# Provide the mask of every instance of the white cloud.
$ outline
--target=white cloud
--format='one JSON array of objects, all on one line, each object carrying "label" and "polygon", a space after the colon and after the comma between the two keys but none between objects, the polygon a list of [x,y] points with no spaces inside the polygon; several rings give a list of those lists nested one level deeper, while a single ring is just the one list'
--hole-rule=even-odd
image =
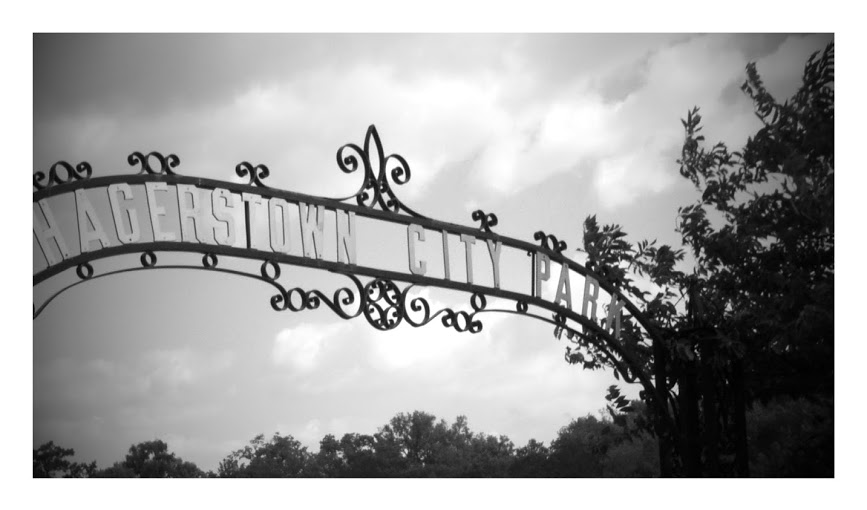
[{"label": "white cloud", "polygon": [[272,351],[272,361],[275,365],[289,367],[302,372],[310,372],[316,368],[329,347],[328,342],[346,332],[348,327],[345,323],[339,323],[326,325],[302,323],[297,326],[280,331],[275,338]]},{"label": "white cloud", "polygon": [[234,355],[232,351],[226,350],[211,352],[194,350],[189,347],[175,349],[161,349],[147,352],[136,369],[138,373],[133,383],[140,393],[146,393],[154,391],[160,392],[166,390],[173,391],[183,386],[188,386],[197,383],[205,378],[229,369],[234,364]]},{"label": "white cloud", "polygon": [[658,193],[674,183],[675,179],[671,170],[671,162],[657,154],[649,150],[618,157],[607,158],[600,161],[594,175],[594,186],[603,206],[612,209],[653,193]]},{"label": "white cloud", "polygon": [[192,351],[188,348],[185,349],[153,351],[147,355],[145,362],[150,368],[148,372],[141,380],[142,387],[149,388],[154,385],[164,385],[172,387],[192,382],[194,378],[193,361]]}]

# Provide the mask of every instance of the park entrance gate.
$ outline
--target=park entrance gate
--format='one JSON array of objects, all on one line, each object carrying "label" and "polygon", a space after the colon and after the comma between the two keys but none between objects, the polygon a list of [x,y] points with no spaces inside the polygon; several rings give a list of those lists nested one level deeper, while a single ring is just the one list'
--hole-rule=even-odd
[{"label": "park entrance gate", "polygon": [[[639,383],[655,415],[655,429],[660,442],[661,474],[671,475],[671,461],[679,431],[671,385],[675,382],[666,373],[663,331],[644,317],[625,292],[563,254],[567,244],[539,230],[533,244],[496,233],[497,215],[478,210],[472,213],[473,227],[443,222],[419,214],[399,200],[394,189],[412,178],[409,164],[400,154],[385,155],[376,127],[370,125],[362,146],[350,143],[337,150],[337,167],[346,174],[359,173],[362,178],[357,192],[345,198],[323,198],[270,187],[264,183],[270,173],[268,166],[243,162],[235,167],[238,183],[180,175],[176,170],[181,160],[174,154],[132,152],[127,162],[139,170],[137,174],[93,177],[90,164],[57,162],[47,171],[33,174],[33,234],[47,265],[33,274],[34,288],[65,276],[67,280],[40,302],[33,301],[34,320],[64,291],[88,281],[124,272],[183,268],[225,273],[259,280],[275,289],[269,304],[276,311],[301,311],[326,306],[344,320],[361,316],[376,329],[389,330],[404,322],[416,328],[437,321],[460,332],[481,332],[484,314],[505,313],[550,323],[585,356],[611,367],[620,379]],[[359,264],[357,217],[393,224],[406,230],[407,269],[401,272]],[[330,293],[287,286],[281,279],[281,265],[320,269],[347,277],[348,283]],[[428,300],[412,292],[425,285],[469,293],[469,308],[432,310]],[[500,283],[500,259],[510,249],[526,254],[526,289],[510,289]],[[474,271],[489,271],[493,285],[481,284],[474,277],[473,249],[486,251],[491,263]],[[160,264],[159,255],[170,252],[201,254],[200,265]],[[419,249],[420,243],[443,245],[436,275]],[[101,260],[131,254],[139,255],[132,267],[100,270]],[[222,258],[255,260],[258,271],[246,272],[220,264]],[[57,220],[61,214],[77,219],[77,239],[63,233]],[[325,218],[333,218],[335,237],[330,241],[325,237]],[[107,200],[111,214],[100,216],[93,202]],[[71,195],[69,210],[57,209],[57,197]],[[466,256],[456,258],[450,254],[449,243],[457,243]],[[336,242],[333,259],[325,257],[327,243]],[[489,297],[512,305],[505,307],[488,306]],[[573,303],[573,286],[583,298]]]}]

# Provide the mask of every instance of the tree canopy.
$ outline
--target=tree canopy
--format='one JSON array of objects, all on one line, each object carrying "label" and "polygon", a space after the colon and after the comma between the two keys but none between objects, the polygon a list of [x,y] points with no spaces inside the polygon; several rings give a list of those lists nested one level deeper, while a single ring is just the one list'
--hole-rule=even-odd
[{"label": "tree canopy", "polygon": [[[833,395],[834,315],[834,43],[813,54],[805,65],[802,82],[794,96],[780,103],[766,88],[754,63],[748,64],[742,90],[751,100],[761,127],[735,152],[719,141],[709,148],[702,133],[702,116],[695,106],[682,121],[686,136],[678,162],[680,174],[691,181],[699,194],[696,202],[677,209],[677,228],[683,247],[657,246],[656,240],[629,243],[621,225],[599,225],[594,215],[584,221],[583,249],[587,257],[587,267],[615,286],[640,297],[642,311],[654,326],[662,348],[654,353],[649,344],[650,334],[627,318],[623,328],[623,344],[645,373],[652,374],[655,360],[663,364],[667,387],[675,391],[679,402],[656,402],[643,391],[642,398],[674,413],[678,422],[688,429],[693,420],[688,415],[701,416],[704,424],[682,434],[717,436],[745,426],[738,422],[738,399],[766,401],[781,396],[826,398]],[[592,369],[608,365],[621,374],[624,369],[591,343],[579,338],[566,351],[567,361]],[[653,295],[639,288],[636,277],[661,289]],[[697,444],[683,446],[697,455]],[[711,450],[704,455],[714,457],[719,452]],[[710,448],[709,439],[703,438],[704,448]]]}]

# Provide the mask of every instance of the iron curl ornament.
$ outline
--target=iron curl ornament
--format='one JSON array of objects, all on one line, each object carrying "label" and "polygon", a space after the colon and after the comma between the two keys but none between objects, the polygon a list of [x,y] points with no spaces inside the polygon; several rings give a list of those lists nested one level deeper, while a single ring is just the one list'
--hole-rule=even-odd
[{"label": "iron curl ornament", "polygon": [[402,321],[405,313],[400,290],[394,282],[386,279],[376,278],[364,286],[364,304],[363,309],[365,317],[369,323],[377,329],[384,331],[396,328]]},{"label": "iron curl ornament", "polygon": [[299,287],[287,289],[278,283],[272,274],[276,274],[279,278],[279,267],[271,261],[264,261],[262,268],[262,278],[277,288],[279,292],[271,298],[270,302],[273,309],[277,311],[298,311],[318,309],[323,303],[342,319],[347,320],[357,317],[363,313],[365,291],[364,286],[358,278],[350,274],[344,274],[354,283],[354,288],[346,287],[341,287],[335,290],[330,298],[320,291],[315,289],[311,290],[305,290]]},{"label": "iron curl ornament", "polygon": [[92,166],[87,162],[82,162],[74,167],[66,161],[58,161],[51,166],[47,175],[43,171],[38,171],[33,174],[33,186],[37,191],[45,189],[52,186],[62,185],[77,180],[85,180],[90,178],[92,174]]},{"label": "iron curl ornament", "polygon": [[495,213],[490,213],[486,214],[483,210],[477,210],[472,213],[472,220],[480,222],[479,228],[484,231],[488,233],[492,233],[492,228],[498,224],[498,219]]},{"label": "iron curl ornament", "polygon": [[[153,151],[146,154],[137,151],[130,154],[127,159],[129,165],[134,166],[138,165],[140,167],[139,174],[166,175],[177,175],[173,169],[180,165],[180,160],[178,156],[174,154],[169,154],[166,156],[159,152]],[[155,160],[157,165],[150,164]]]},{"label": "iron curl ornament", "polygon": [[552,251],[561,255],[567,248],[567,244],[553,235],[547,234],[541,230],[534,233],[534,240],[540,241],[539,245],[544,248]]},{"label": "iron curl ornament", "polygon": [[442,325],[453,329],[458,332],[478,333],[483,329],[482,321],[475,319],[475,314],[485,308],[486,304],[485,295],[475,292],[471,297],[472,312],[444,308],[432,313],[429,301],[421,297],[409,298],[409,293],[415,286],[410,284],[401,294],[403,317],[407,323],[414,327],[422,327],[433,321],[440,316]]},{"label": "iron curl ornament", "polygon": [[[400,154],[393,154],[385,155],[380,138],[375,126],[371,125],[368,129],[365,138],[363,148],[353,143],[346,144],[339,148],[336,154],[337,166],[345,173],[353,173],[361,168],[364,173],[362,184],[355,194],[342,200],[350,200],[354,198],[358,205],[367,208],[373,208],[377,207],[384,211],[396,213],[403,212],[413,217],[422,218],[426,217],[412,210],[397,198],[394,192],[394,185],[403,185],[409,182],[412,174],[408,163]],[[396,165],[389,170],[389,163],[392,159]],[[376,157],[376,168],[371,158]]]},{"label": "iron curl ornament", "polygon": [[237,164],[235,169],[236,175],[243,178],[249,176],[249,180],[248,185],[262,187],[267,187],[262,181],[270,175],[270,169],[264,164],[253,165],[246,161]]}]

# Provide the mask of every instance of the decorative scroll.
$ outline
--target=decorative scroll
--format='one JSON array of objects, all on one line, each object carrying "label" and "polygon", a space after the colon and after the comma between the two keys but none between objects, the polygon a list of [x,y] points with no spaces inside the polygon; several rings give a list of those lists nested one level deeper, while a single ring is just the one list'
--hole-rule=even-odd
[{"label": "decorative scroll", "polygon": [[569,326],[565,315],[556,312],[550,318],[529,312],[528,302],[521,300],[515,301],[515,310],[488,308],[486,296],[481,293],[472,293],[470,300],[470,311],[447,308],[432,312],[429,301],[422,297],[410,297],[409,293],[416,286],[412,283],[402,290],[393,281],[383,278],[374,278],[365,285],[354,275],[344,274],[355,285],[338,288],[330,298],[320,291],[284,287],[279,281],[282,274],[281,265],[273,260],[263,260],[257,275],[218,267],[218,254],[211,252],[202,253],[201,266],[177,265],[158,266],[157,254],[148,249],[140,254],[140,267],[117,270],[96,275],[93,266],[87,261],[76,266],[77,281],[60,290],[37,309],[34,303],[34,317],[38,316],[48,303],[64,291],[87,280],[138,270],[161,269],[200,269],[238,275],[259,280],[269,284],[278,291],[269,301],[275,311],[293,311],[316,310],[323,303],[343,319],[351,319],[363,314],[368,323],[382,331],[393,330],[404,321],[414,327],[422,327],[439,318],[442,325],[458,332],[479,333],[484,327],[478,315],[485,313],[504,313],[534,318],[555,325],[555,335],[559,340],[564,334],[572,346],[566,348],[566,361],[592,368],[606,363],[613,367],[616,376],[630,383],[635,382],[638,378],[635,368],[614,354],[601,337],[593,332],[581,332]]},{"label": "decorative scroll", "polygon": [[492,232],[491,227],[496,226],[498,222],[497,216],[493,213],[487,214],[482,210],[477,210],[472,213],[472,220],[480,222],[480,229],[490,233]]},{"label": "decorative scroll", "polygon": [[[267,260],[262,263],[260,271],[262,279],[278,289],[279,293],[271,297],[270,304],[275,311],[298,311],[318,309],[321,303],[325,303],[331,310],[343,319],[347,320],[357,317],[362,313],[364,304],[364,288],[358,278],[349,274],[345,274],[353,283],[356,288],[343,287],[336,289],[330,299],[317,289],[308,291],[297,287],[288,289],[277,283],[281,273],[279,264]],[[357,303],[359,304],[354,310],[351,306]]]},{"label": "decorative scroll", "polygon": [[90,178],[92,174],[92,166],[87,162],[82,162],[74,167],[66,161],[58,161],[51,166],[47,175],[41,171],[37,171],[33,176],[33,186],[38,191],[52,186],[65,184],[77,180],[85,180]]},{"label": "decorative scroll", "polygon": [[[345,144],[337,150],[336,157],[339,168],[345,173],[353,173],[361,166],[364,171],[364,178],[361,186],[355,194],[342,200],[348,200],[354,198],[359,206],[371,208],[378,207],[384,211],[398,213],[402,211],[413,217],[425,218],[402,203],[394,194],[392,184],[399,185],[407,184],[411,177],[410,166],[404,158],[397,154],[391,154],[385,157],[380,138],[374,125],[368,127],[363,149],[354,143]],[[378,167],[374,169],[371,159],[371,155],[376,155]],[[389,172],[388,165],[392,158],[396,164]]]},{"label": "decorative scroll", "polygon": [[404,308],[400,290],[392,281],[383,279],[376,279],[364,286],[364,301],[363,309],[365,317],[369,323],[377,329],[385,331],[393,329],[400,324],[404,316]]},{"label": "decorative scroll", "polygon": [[[476,293],[471,296],[472,313],[464,311],[457,311],[447,308],[438,311],[432,314],[428,301],[421,297],[409,298],[408,293],[415,286],[411,285],[404,289],[401,298],[405,320],[414,327],[420,327],[426,325],[442,314],[441,324],[446,327],[450,327],[459,332],[479,333],[482,329],[482,323],[474,318],[475,313],[485,308],[486,302],[484,295]],[[409,300],[409,307],[405,306]]]},{"label": "decorative scroll", "polygon": [[[129,155],[127,159],[130,166],[140,165],[139,174],[172,175],[176,175],[173,169],[180,165],[180,160],[177,155],[171,154],[164,156],[158,152],[150,152],[146,155],[136,151]],[[155,160],[159,165],[155,167],[150,164]]]},{"label": "decorative scroll", "polygon": [[540,242],[540,246],[544,248],[555,252],[559,254],[566,250],[567,246],[565,242],[558,240],[558,238],[553,235],[548,235],[543,231],[538,231],[534,233],[534,239]]},{"label": "decorative scroll", "polygon": [[236,173],[239,177],[245,177],[249,175],[249,180],[248,185],[268,188],[262,181],[270,175],[270,170],[266,165],[262,164],[254,166],[247,161],[243,161],[237,165],[235,169]]},{"label": "decorative scroll", "polygon": [[567,347],[566,357],[569,362],[593,366],[605,362],[611,365],[618,376],[631,383],[637,380],[635,369],[613,354],[600,337],[593,333],[583,333],[567,325],[567,317],[558,313],[549,318],[528,311],[528,302],[520,300],[515,302],[515,310],[488,308],[486,296],[481,293],[472,293],[470,300],[470,311],[447,308],[432,312],[428,300],[422,297],[412,297],[408,294],[416,286],[412,283],[401,291],[393,281],[383,278],[374,278],[364,285],[355,275],[343,273],[354,285],[337,288],[330,298],[318,290],[306,290],[299,288],[287,288],[278,282],[282,274],[281,265],[273,260],[263,260],[257,275],[219,267],[218,254],[211,252],[202,253],[201,266],[178,264],[159,266],[156,253],[146,249],[139,257],[140,266],[96,274],[92,265],[86,261],[76,266],[77,281],[63,288],[48,299],[37,309],[34,302],[34,319],[54,299],[64,291],[88,280],[134,271],[157,269],[196,269],[221,272],[256,279],[269,284],[278,291],[269,301],[275,311],[301,311],[318,309],[323,303],[341,318],[347,320],[363,315],[369,324],[382,331],[392,330],[405,321],[413,327],[422,327],[439,318],[442,325],[460,332],[479,333],[484,327],[478,315],[485,313],[504,313],[534,318],[555,325],[555,335],[559,340],[564,332],[573,347]]}]

